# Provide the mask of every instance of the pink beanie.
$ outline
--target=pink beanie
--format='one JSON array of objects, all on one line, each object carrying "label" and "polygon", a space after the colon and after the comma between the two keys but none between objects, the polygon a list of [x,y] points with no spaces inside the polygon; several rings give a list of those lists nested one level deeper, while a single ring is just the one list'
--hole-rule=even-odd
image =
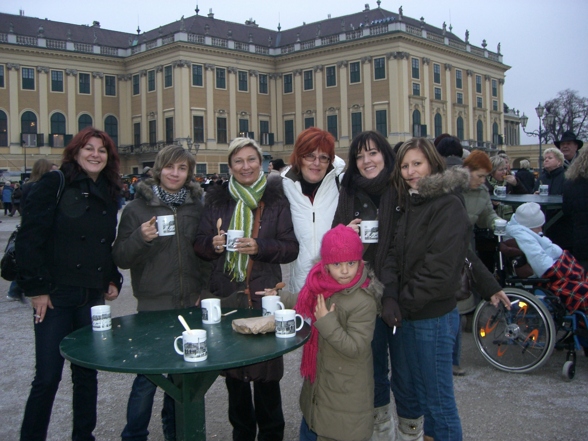
[{"label": "pink beanie", "polygon": [[330,264],[340,262],[361,261],[363,253],[363,245],[357,233],[351,228],[340,224],[327,232],[323,237],[321,247],[321,259],[323,264]]}]

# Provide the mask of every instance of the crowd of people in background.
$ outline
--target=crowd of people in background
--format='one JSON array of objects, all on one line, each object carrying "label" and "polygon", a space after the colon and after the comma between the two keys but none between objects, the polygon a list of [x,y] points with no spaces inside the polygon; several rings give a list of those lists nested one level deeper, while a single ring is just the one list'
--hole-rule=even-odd
[{"label": "crowd of people in background", "polygon": [[[195,176],[195,158],[180,146],[168,146],[158,153],[152,166],[145,166],[140,175],[121,176],[117,151],[108,134],[90,127],[79,132],[65,149],[61,167],[43,159],[35,162],[29,182],[0,182],[4,216],[23,216],[16,252],[20,266],[18,279],[11,287],[8,298],[32,303],[37,365],[22,425],[21,440],[45,438],[64,363],[58,345],[66,334],[90,323],[89,308],[117,298],[123,281],[118,269],[129,269],[138,312],[197,307],[202,299],[212,297],[227,300],[237,293],[247,293],[249,306],[260,310],[263,295],[276,295],[275,285],[287,278],[282,301],[302,314],[311,327],[311,338],[303,349],[300,440],[415,440],[460,441],[463,436],[453,389],[453,376],[467,374],[460,364],[462,330],[471,331],[471,313],[482,299],[509,308],[511,303],[494,276],[497,241],[493,231],[497,219],[510,221],[507,231],[524,249],[541,249],[543,260],[535,253],[530,263],[535,276],[546,274],[564,257],[579,269],[578,284],[588,285],[583,271],[588,265],[588,153],[573,132],[565,132],[554,148],[546,148],[540,173],[531,169],[529,160],[521,160],[517,171],[505,152],[468,151],[457,138],[445,133],[434,140],[411,138],[392,147],[384,136],[374,131],[361,132],[352,140],[345,161],[335,154],[335,140],[329,132],[313,127],[298,134],[290,158],[274,158],[264,168],[263,151],[255,140],[237,137],[228,145],[228,175]],[[228,393],[228,418],[237,441],[283,440],[285,423],[280,388],[285,362],[280,358],[223,372]],[[98,389],[96,371],[71,364],[74,394],[72,439],[93,439]],[[140,374],[131,386],[122,440],[147,440],[156,385]],[[514,210],[494,197],[497,191],[519,194],[537,194],[545,184],[550,195],[563,195],[563,216],[543,233],[542,228],[556,213],[541,210],[538,204]],[[174,399],[164,394],[162,425],[166,440],[175,440]],[[473,295],[465,302],[457,299],[466,258],[474,273]],[[179,240],[173,236],[160,237],[154,224],[156,216],[173,214]],[[378,221],[378,240],[374,243],[361,243],[362,222]],[[233,250],[226,249],[226,230],[244,230]],[[588,288],[568,302],[571,307],[586,309]],[[61,190],[60,173],[66,182]]]}]

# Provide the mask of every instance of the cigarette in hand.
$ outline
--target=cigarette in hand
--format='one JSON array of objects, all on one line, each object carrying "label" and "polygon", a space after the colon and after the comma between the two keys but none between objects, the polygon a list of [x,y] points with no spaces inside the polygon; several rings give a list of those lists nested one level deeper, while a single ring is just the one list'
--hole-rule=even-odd
[{"label": "cigarette in hand", "polygon": [[393,335],[395,335],[396,331],[396,326],[394,326],[393,329]]},{"label": "cigarette in hand", "polygon": [[149,221],[149,225],[151,226],[154,225],[155,221],[156,223],[156,218],[154,217]]}]

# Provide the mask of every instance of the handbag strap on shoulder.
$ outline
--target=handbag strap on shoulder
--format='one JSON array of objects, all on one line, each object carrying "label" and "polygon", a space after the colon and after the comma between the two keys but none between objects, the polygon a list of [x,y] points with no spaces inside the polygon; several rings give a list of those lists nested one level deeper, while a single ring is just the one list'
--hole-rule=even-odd
[{"label": "handbag strap on shoulder", "polygon": [[[260,201],[257,209],[255,213],[253,229],[252,230],[252,238],[255,239],[258,237],[258,233],[260,228],[261,220],[262,213],[264,208],[264,202]],[[250,288],[249,285],[250,277],[254,261],[250,256],[247,267],[246,280],[246,287],[245,292],[247,296],[248,302],[248,308],[251,309],[253,308],[253,304],[251,298]]]}]

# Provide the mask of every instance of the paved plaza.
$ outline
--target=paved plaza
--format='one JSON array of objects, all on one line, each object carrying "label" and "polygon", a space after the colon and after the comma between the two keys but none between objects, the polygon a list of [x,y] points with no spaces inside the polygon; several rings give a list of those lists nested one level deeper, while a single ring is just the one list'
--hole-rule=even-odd
[{"label": "paved plaza", "polygon": [[[454,383],[464,434],[464,440],[497,441],[514,440],[557,441],[588,440],[588,359],[579,351],[576,378],[570,382],[562,381],[560,371],[565,359],[565,353],[555,351],[547,365],[533,373],[521,375],[505,373],[492,368],[482,357],[474,345],[472,334],[464,334],[462,365],[468,372],[465,377],[456,377]],[[10,283],[0,279],[0,369],[3,374],[0,380],[0,441],[17,441],[25,405],[34,371],[34,346],[32,312],[29,306],[5,299]],[[134,375],[100,372],[99,378],[98,425],[94,433],[98,441],[118,440],[125,423],[126,404]],[[301,418],[298,403],[301,381],[299,370],[301,348],[285,356],[285,374],[281,383],[286,421],[286,441],[298,440],[298,426]],[[206,397],[207,440],[231,440],[231,430],[227,415],[227,394],[223,381],[220,377],[210,389]],[[66,361],[62,383],[56,398],[48,437],[49,441],[64,441],[71,438],[71,386],[69,365]],[[136,312],[136,303],[131,293],[129,273],[124,271],[125,281],[120,298],[111,304],[114,317]],[[157,392],[150,428],[150,441],[163,441],[160,420],[162,393]],[[3,250],[7,240],[20,218],[4,217],[0,212],[0,249]]]}]

